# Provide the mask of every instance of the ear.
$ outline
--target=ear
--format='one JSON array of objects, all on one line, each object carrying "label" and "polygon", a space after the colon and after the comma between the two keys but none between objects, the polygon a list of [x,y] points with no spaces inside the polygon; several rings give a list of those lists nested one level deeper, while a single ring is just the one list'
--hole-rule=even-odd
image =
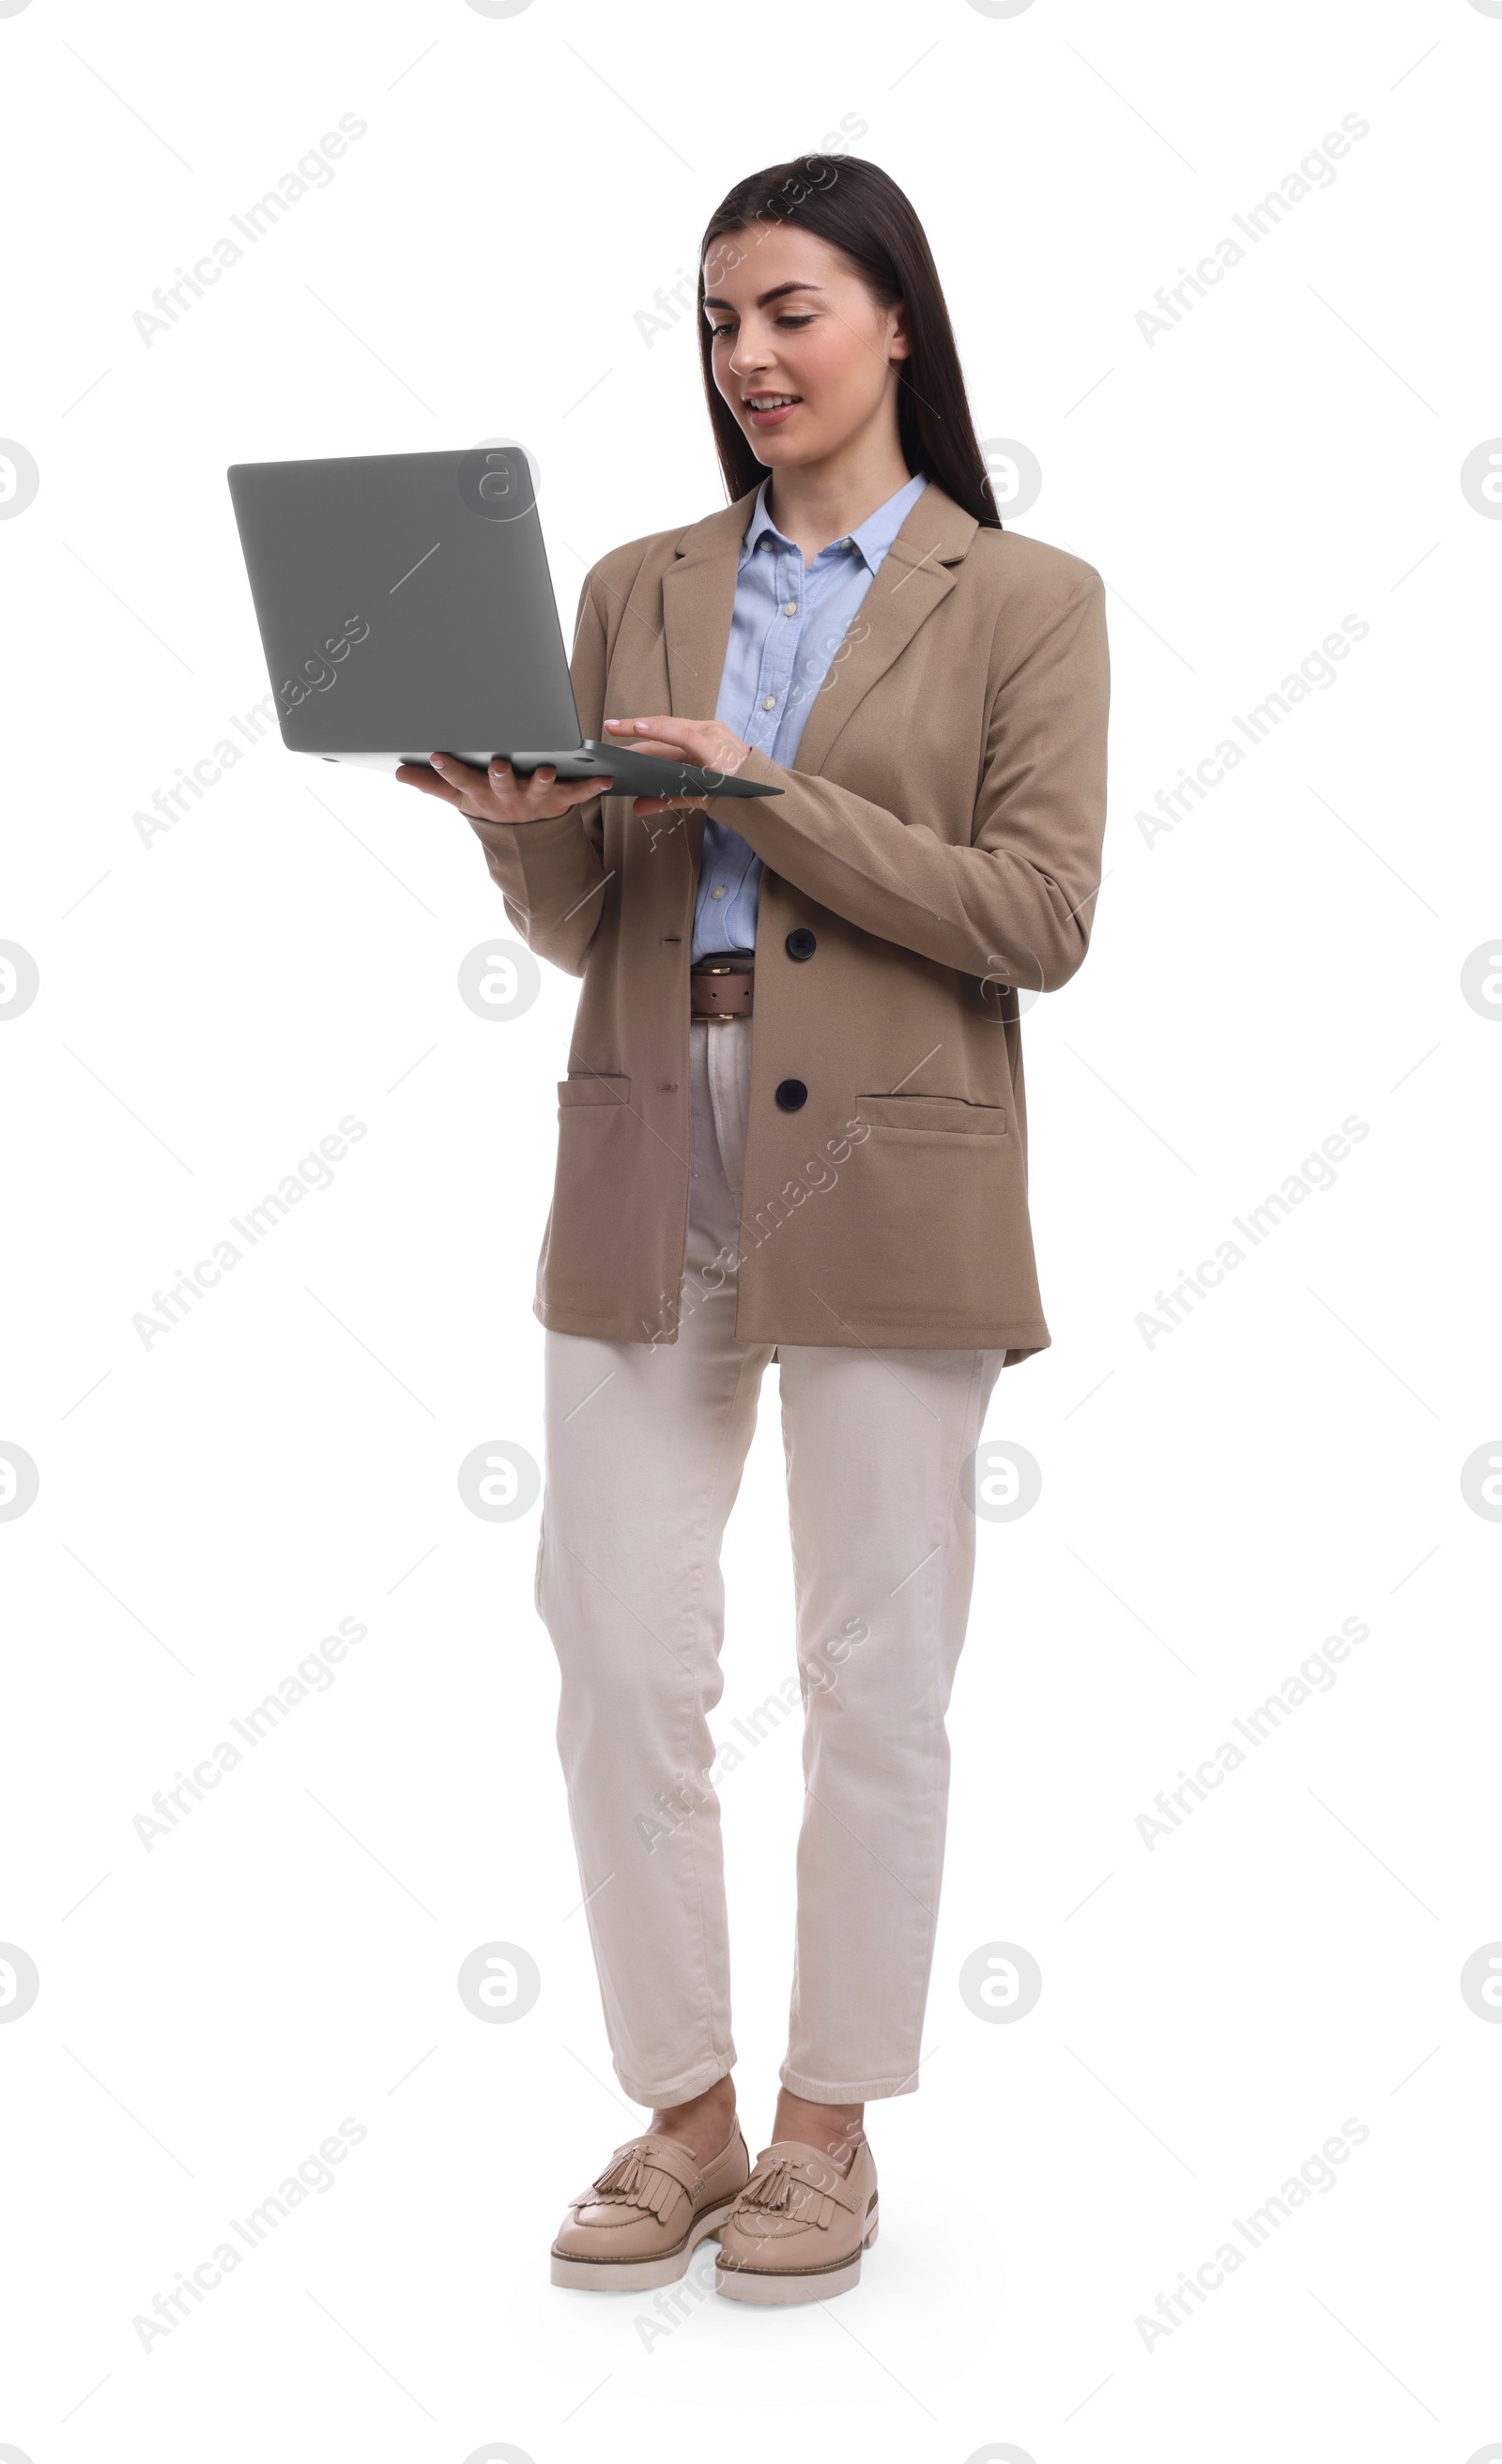
[{"label": "ear", "polygon": [[911,357],[912,347],[905,303],[899,302],[890,313],[892,319],[888,349],[888,360],[894,362]]}]

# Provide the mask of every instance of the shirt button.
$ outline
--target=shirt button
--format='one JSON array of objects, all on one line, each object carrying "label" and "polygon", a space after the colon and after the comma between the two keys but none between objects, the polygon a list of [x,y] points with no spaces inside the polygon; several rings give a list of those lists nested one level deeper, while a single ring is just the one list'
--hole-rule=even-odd
[{"label": "shirt button", "polygon": [[764,711],[772,711],[776,706],[775,696],[768,695],[763,698],[761,705]]},{"label": "shirt button", "polygon": [[712,899],[721,899],[726,893],[725,886],[716,886],[710,891]]},{"label": "shirt button", "polygon": [[785,616],[792,616],[798,612],[798,602],[790,601],[784,604],[783,611]]}]

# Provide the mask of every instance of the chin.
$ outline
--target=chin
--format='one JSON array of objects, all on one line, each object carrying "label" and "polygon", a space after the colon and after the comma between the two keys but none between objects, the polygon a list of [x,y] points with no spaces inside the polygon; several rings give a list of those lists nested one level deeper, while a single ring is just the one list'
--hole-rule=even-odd
[{"label": "chin", "polygon": [[752,430],[748,435],[748,441],[755,455],[765,467],[774,468],[814,458],[814,451],[807,439],[794,440],[782,431],[763,433]]}]

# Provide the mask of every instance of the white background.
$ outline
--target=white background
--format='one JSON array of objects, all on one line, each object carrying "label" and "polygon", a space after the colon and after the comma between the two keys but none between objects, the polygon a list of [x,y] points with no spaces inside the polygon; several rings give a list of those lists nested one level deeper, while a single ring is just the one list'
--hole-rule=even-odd
[{"label": "white background", "polygon": [[[53,2459],[603,2455],[1263,2459],[1270,2450],[1460,2464],[1502,2436],[1496,2352],[1499,2030],[1462,1998],[1461,1964],[1502,1933],[1497,1836],[1497,1525],[1466,1505],[1460,1466],[1497,1437],[1494,1129],[1502,1030],[1461,996],[1462,964],[1496,931],[1494,579],[1502,531],[1462,495],[1462,460],[1502,427],[1494,279],[1500,19],[1465,0],[1278,0],[1255,11],[1044,0],[1005,20],[960,0],[706,11],[542,0],[501,21],[457,0],[220,11],[38,0],[0,22],[9,121],[3,431],[36,458],[36,500],[1,528],[9,829],[1,935],[33,954],[41,990],[3,1029],[8,1318],[1,1435],[40,1467],[37,1502],[0,1529],[7,1588],[2,1937],[37,1964],[35,2006],[0,2031],[6,2141],[0,2453]],[[821,143],[849,114],[923,215],[951,304],[980,434],[1027,442],[1045,482],[1021,526],[1096,563],[1109,583],[1115,689],[1106,883],[1084,972],[1026,1018],[1034,1219],[1052,1349],[1000,1381],[987,1428],[1041,1463],[1042,1501],[1020,1522],[982,1524],[974,1619],[956,1694],[950,1857],[920,2093],[871,2110],[885,2228],[854,2295],[787,2314],[553,2292],[545,2255],[565,2201],[643,2120],[613,2092],[552,1741],[557,1668],[531,1601],[537,1518],[483,1523],[459,1500],[458,1462],[491,1439],[541,1452],[539,1328],[529,1309],[576,982],[556,974],[510,1024],[461,1004],[457,967],[505,918],[466,825],[386,781],[258,747],[149,845],[133,820],[268,690],[223,474],[233,460],[526,442],[566,628],[589,561],[722,502],[688,318],[647,341],[640,326],[732,178]],[[752,2148],[766,2139],[785,2019],[799,1775],[791,1723],[726,1781],[740,2090]],[[773,1377],[730,1540],[723,1737],[793,1664]],[[369,1629],[336,1678],[148,1851],[132,1821],[347,1616]],[[367,1129],[334,1174],[170,1333],[144,1346],[132,1318],[349,1113]],[[334,174],[148,346],[131,319],[348,112],[367,124]],[[1137,1821],[1348,1617],[1370,1637],[1219,1792],[1149,1850]],[[348,2116],[367,2132],[321,2191],[147,2351],[132,2324]],[[1147,1343],[1136,1319],[1353,1112],[1370,1128],[1345,1163],[1171,1333]],[[1149,346],[1137,316],[1351,113],[1370,131],[1218,288]],[[1150,843],[1138,818],[1350,613],[1368,636],[1189,817]],[[1350,2119],[1370,2135],[1246,2265],[1149,2349],[1135,2322]],[[527,1949],[542,1990],[524,2020],[484,2026],[458,1998],[459,1961],[493,1940]],[[960,1997],[961,1962],[993,1941],[1029,1949],[1045,1989],[1026,2020],[987,2025]]]}]

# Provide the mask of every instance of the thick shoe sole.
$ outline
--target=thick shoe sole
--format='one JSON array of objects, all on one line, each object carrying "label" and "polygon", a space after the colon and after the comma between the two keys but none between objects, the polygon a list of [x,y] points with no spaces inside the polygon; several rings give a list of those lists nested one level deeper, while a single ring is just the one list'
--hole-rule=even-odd
[{"label": "thick shoe sole", "polygon": [[650,2290],[674,2282],[685,2275],[694,2253],[699,2243],[717,2233],[738,2201],[734,2196],[702,2212],[695,2221],[685,2241],[660,2256],[633,2261],[582,2259],[554,2252],[551,2255],[551,2280],[554,2286],[608,2293]]},{"label": "thick shoe sole", "polygon": [[753,2303],[783,2305],[821,2301],[852,2288],[860,2279],[862,2253],[873,2245],[879,2227],[879,2211],[857,2253],[842,2267],[803,2274],[786,2271],[761,2271],[726,2266],[723,2255],[716,2262],[717,2292],[723,2297]]}]

